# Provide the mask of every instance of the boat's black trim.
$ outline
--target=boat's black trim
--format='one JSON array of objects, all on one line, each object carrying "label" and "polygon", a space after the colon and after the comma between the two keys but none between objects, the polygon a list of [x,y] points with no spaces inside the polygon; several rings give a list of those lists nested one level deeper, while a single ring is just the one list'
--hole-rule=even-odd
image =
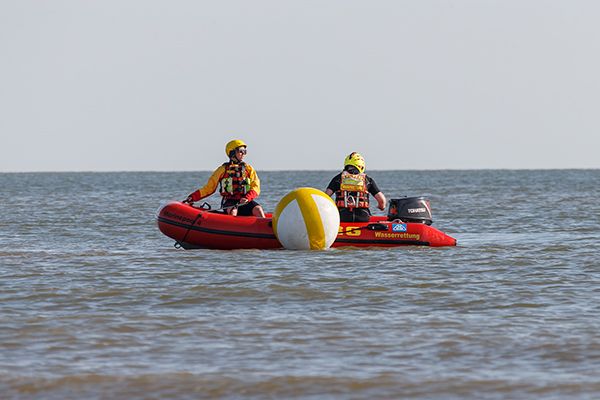
[{"label": "boat's black trim", "polygon": [[[157,217],[158,221],[161,222],[186,229],[200,232],[230,236],[245,237],[255,238],[276,240],[275,234],[263,234],[243,232],[238,232],[214,229],[207,228],[199,226],[194,226],[161,217]],[[383,239],[371,240],[339,238],[336,238],[335,243],[340,243],[352,245],[365,244],[379,245],[383,244],[402,245],[430,246],[429,242],[413,240],[389,240]],[[197,248],[200,248],[200,246],[191,245]],[[189,246],[186,242],[185,244]]]},{"label": "boat's black trim", "polygon": [[180,227],[187,229],[205,233],[224,235],[230,236],[245,237],[264,239],[269,239],[276,240],[275,234],[266,234],[243,232],[239,232],[206,228],[199,226],[194,226],[175,221],[161,217],[158,217],[158,221],[168,224]]}]

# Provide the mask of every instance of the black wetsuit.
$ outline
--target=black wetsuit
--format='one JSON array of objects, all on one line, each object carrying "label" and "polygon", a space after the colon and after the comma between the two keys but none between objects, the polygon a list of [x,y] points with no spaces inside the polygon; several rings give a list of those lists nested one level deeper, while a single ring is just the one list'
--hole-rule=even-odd
[{"label": "black wetsuit", "polygon": [[[343,222],[368,222],[371,216],[370,210],[367,208],[355,208],[351,210],[347,208],[339,208],[340,216],[340,220]],[[333,177],[327,188],[336,194],[336,202],[337,200],[337,194],[340,190],[341,178],[341,173],[340,173]],[[380,192],[380,190],[374,180],[367,175],[366,177],[367,191],[373,196]]]},{"label": "black wetsuit", "polygon": [[[260,204],[253,200],[237,207],[238,211],[237,216],[253,216],[253,209]],[[240,201],[236,199],[228,199],[222,201],[222,207],[228,207],[236,205]]]}]

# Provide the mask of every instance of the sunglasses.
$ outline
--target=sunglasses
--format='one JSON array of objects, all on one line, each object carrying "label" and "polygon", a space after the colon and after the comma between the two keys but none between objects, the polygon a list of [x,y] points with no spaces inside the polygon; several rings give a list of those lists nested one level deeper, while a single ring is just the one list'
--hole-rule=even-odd
[{"label": "sunglasses", "polygon": [[239,148],[235,150],[238,151],[236,152],[243,154],[247,154],[247,149],[245,148]]}]

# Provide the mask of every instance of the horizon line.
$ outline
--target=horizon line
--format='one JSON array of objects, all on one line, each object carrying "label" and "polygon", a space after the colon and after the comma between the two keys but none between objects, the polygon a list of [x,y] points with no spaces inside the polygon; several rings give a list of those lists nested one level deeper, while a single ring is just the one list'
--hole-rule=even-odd
[{"label": "horizon line", "polygon": [[[600,167],[568,167],[564,168],[548,167],[541,167],[537,168],[438,168],[427,169],[423,168],[393,169],[369,169],[367,175],[369,171],[383,172],[396,171],[429,171],[433,172],[450,171],[556,171],[579,170],[600,170]],[[0,171],[0,174],[55,173],[178,173],[213,172],[214,170],[205,169],[183,170],[166,170],[150,169],[146,170],[138,169],[126,170],[57,170],[5,171]],[[263,169],[257,172],[331,172],[341,171],[341,169]]]}]

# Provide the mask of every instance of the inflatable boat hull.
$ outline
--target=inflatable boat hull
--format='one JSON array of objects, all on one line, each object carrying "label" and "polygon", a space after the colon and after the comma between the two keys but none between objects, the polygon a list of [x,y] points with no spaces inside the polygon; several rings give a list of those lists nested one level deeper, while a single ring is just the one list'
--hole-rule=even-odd
[{"label": "inflatable boat hull", "polygon": [[[233,217],[224,213],[197,208],[180,202],[170,202],[160,208],[157,215],[157,223],[161,232],[174,240],[182,247],[187,249],[198,248],[221,249],[274,249],[282,247],[273,232],[271,216],[267,214],[267,218],[245,217]],[[387,247],[412,245],[425,246],[456,246],[456,240],[433,227],[419,223],[390,222],[383,216],[374,216],[369,222],[359,223],[341,222],[337,238],[332,247],[352,246],[357,247]]]}]

